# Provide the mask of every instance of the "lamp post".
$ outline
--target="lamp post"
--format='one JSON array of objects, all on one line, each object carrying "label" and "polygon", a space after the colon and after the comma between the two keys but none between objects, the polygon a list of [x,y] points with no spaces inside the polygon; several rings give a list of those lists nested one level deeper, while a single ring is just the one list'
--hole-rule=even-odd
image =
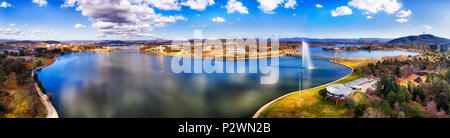
[{"label": "lamp post", "polygon": [[304,70],[304,67],[302,66],[300,71],[299,74],[299,96],[298,100],[301,101],[302,101],[301,95],[302,91],[302,90],[303,85],[302,87],[303,82],[302,84],[303,80],[303,76],[302,78],[303,74],[302,74]]}]

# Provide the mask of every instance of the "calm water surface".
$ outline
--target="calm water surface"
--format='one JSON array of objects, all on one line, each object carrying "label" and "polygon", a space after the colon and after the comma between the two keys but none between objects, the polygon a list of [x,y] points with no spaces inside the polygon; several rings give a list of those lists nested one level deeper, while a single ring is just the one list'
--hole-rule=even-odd
[{"label": "calm water surface", "polygon": [[[264,104],[282,95],[299,89],[299,75],[301,71],[301,58],[291,57],[280,57],[280,74],[279,81],[275,84],[268,85],[260,84],[260,77],[266,74],[237,73],[213,74],[202,73],[198,74],[188,74],[184,73],[178,74],[173,73],[170,66],[172,57],[143,54],[142,55],[135,49],[117,50],[111,53],[97,53],[93,52],[73,53],[57,57],[57,62],[37,72],[41,81],[48,92],[52,92],[55,96],[52,100],[61,117],[250,117]],[[352,72],[347,67],[329,62],[326,58],[312,58],[316,69],[303,71],[303,88],[309,88],[331,82]],[[246,65],[248,70],[248,60]]]},{"label": "calm water surface", "polygon": [[[377,58],[394,56],[403,55],[413,55],[411,56],[419,55],[419,53],[406,51],[400,50],[367,50],[347,51],[343,51],[339,52],[333,51],[326,51],[322,50],[322,48],[327,47],[336,47],[351,46],[349,45],[339,45],[335,46],[327,46],[311,47],[310,49],[311,55],[334,56],[332,57],[343,57],[362,58]],[[361,45],[350,45],[353,46],[363,46]]]}]

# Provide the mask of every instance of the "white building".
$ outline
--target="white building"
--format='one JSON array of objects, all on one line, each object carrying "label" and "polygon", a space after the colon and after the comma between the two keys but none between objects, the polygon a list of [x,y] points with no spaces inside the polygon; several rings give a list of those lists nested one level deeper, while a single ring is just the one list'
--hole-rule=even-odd
[{"label": "white building", "polygon": [[349,82],[345,84],[347,87],[351,87],[351,88],[356,90],[360,90],[364,87],[361,85],[367,84],[369,81],[369,79],[365,78],[359,78],[359,79]]},{"label": "white building", "polygon": [[326,88],[328,93],[334,96],[347,96],[351,94],[353,90],[351,90],[353,89],[342,84],[333,84],[331,85],[330,85]]}]

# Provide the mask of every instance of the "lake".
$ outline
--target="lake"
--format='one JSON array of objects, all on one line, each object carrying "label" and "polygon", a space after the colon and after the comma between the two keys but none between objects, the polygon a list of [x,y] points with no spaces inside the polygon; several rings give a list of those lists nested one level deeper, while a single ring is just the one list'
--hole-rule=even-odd
[{"label": "lake", "polygon": [[[252,116],[261,106],[282,95],[299,90],[299,78],[301,71],[303,80],[302,89],[310,88],[334,81],[349,74],[352,70],[341,65],[330,62],[325,58],[313,57],[314,70],[301,69],[302,61],[300,57],[279,57],[279,81],[274,84],[260,84],[260,78],[266,74],[258,73],[183,73],[177,74],[172,72],[171,67],[172,57],[139,53],[137,48],[130,47],[126,49],[119,49],[110,53],[86,52],[66,54],[58,57],[55,63],[36,72],[47,92],[52,92],[54,96],[52,100],[61,117],[163,117],[240,117],[247,118]],[[403,54],[407,51],[358,51],[354,52],[340,52],[342,57],[376,57]],[[336,53],[322,51],[320,47],[313,47],[310,52],[314,55]],[[247,70],[250,61],[245,61]]]},{"label": "lake", "polygon": [[[58,57],[55,63],[36,72],[47,91],[54,94],[53,102],[61,117],[242,117],[247,118],[252,116],[260,107],[274,99],[287,93],[299,90],[299,74],[301,70],[301,58],[293,57],[280,57],[280,70],[279,81],[274,84],[260,84],[261,73],[215,73],[211,74],[203,73],[196,74],[186,73],[174,74],[170,68],[172,57],[144,54],[139,53],[136,49],[123,49],[109,53],[87,52],[66,54]],[[303,88],[309,88],[331,82],[345,76],[352,70],[342,65],[332,63],[324,58],[314,58],[313,62],[316,68],[312,70],[303,70]],[[245,62],[248,70],[248,61]]]}]

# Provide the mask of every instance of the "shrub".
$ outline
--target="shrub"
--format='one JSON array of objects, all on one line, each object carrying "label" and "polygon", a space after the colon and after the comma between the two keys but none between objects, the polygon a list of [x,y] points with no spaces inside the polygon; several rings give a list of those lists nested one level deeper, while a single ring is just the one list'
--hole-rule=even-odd
[{"label": "shrub", "polygon": [[366,118],[388,118],[388,116],[386,116],[383,112],[376,108],[369,107],[364,113],[365,114],[361,117]]},{"label": "shrub", "polygon": [[387,100],[390,101],[388,102],[392,104],[393,103],[396,101],[396,94],[392,91],[390,91],[387,95]]},{"label": "shrub", "polygon": [[391,116],[392,118],[392,110],[388,102],[385,101],[381,106],[381,112],[382,110],[384,114],[388,116]]},{"label": "shrub", "polygon": [[401,104],[402,108],[402,109],[405,113],[408,116],[412,118],[422,118],[426,117],[426,116],[420,104],[419,104],[415,102],[414,102],[410,104],[404,103]]},{"label": "shrub", "polygon": [[324,97],[326,97],[327,93],[327,90],[325,89],[323,89],[319,91],[319,94]]},{"label": "shrub", "polygon": [[345,103],[345,106],[348,108],[354,109],[356,106],[356,104],[353,98],[348,98],[348,102]]},{"label": "shrub", "polygon": [[362,104],[357,104],[357,105],[354,110],[356,116],[358,116],[358,117],[363,115],[366,110],[370,105],[367,103],[360,103]]}]

